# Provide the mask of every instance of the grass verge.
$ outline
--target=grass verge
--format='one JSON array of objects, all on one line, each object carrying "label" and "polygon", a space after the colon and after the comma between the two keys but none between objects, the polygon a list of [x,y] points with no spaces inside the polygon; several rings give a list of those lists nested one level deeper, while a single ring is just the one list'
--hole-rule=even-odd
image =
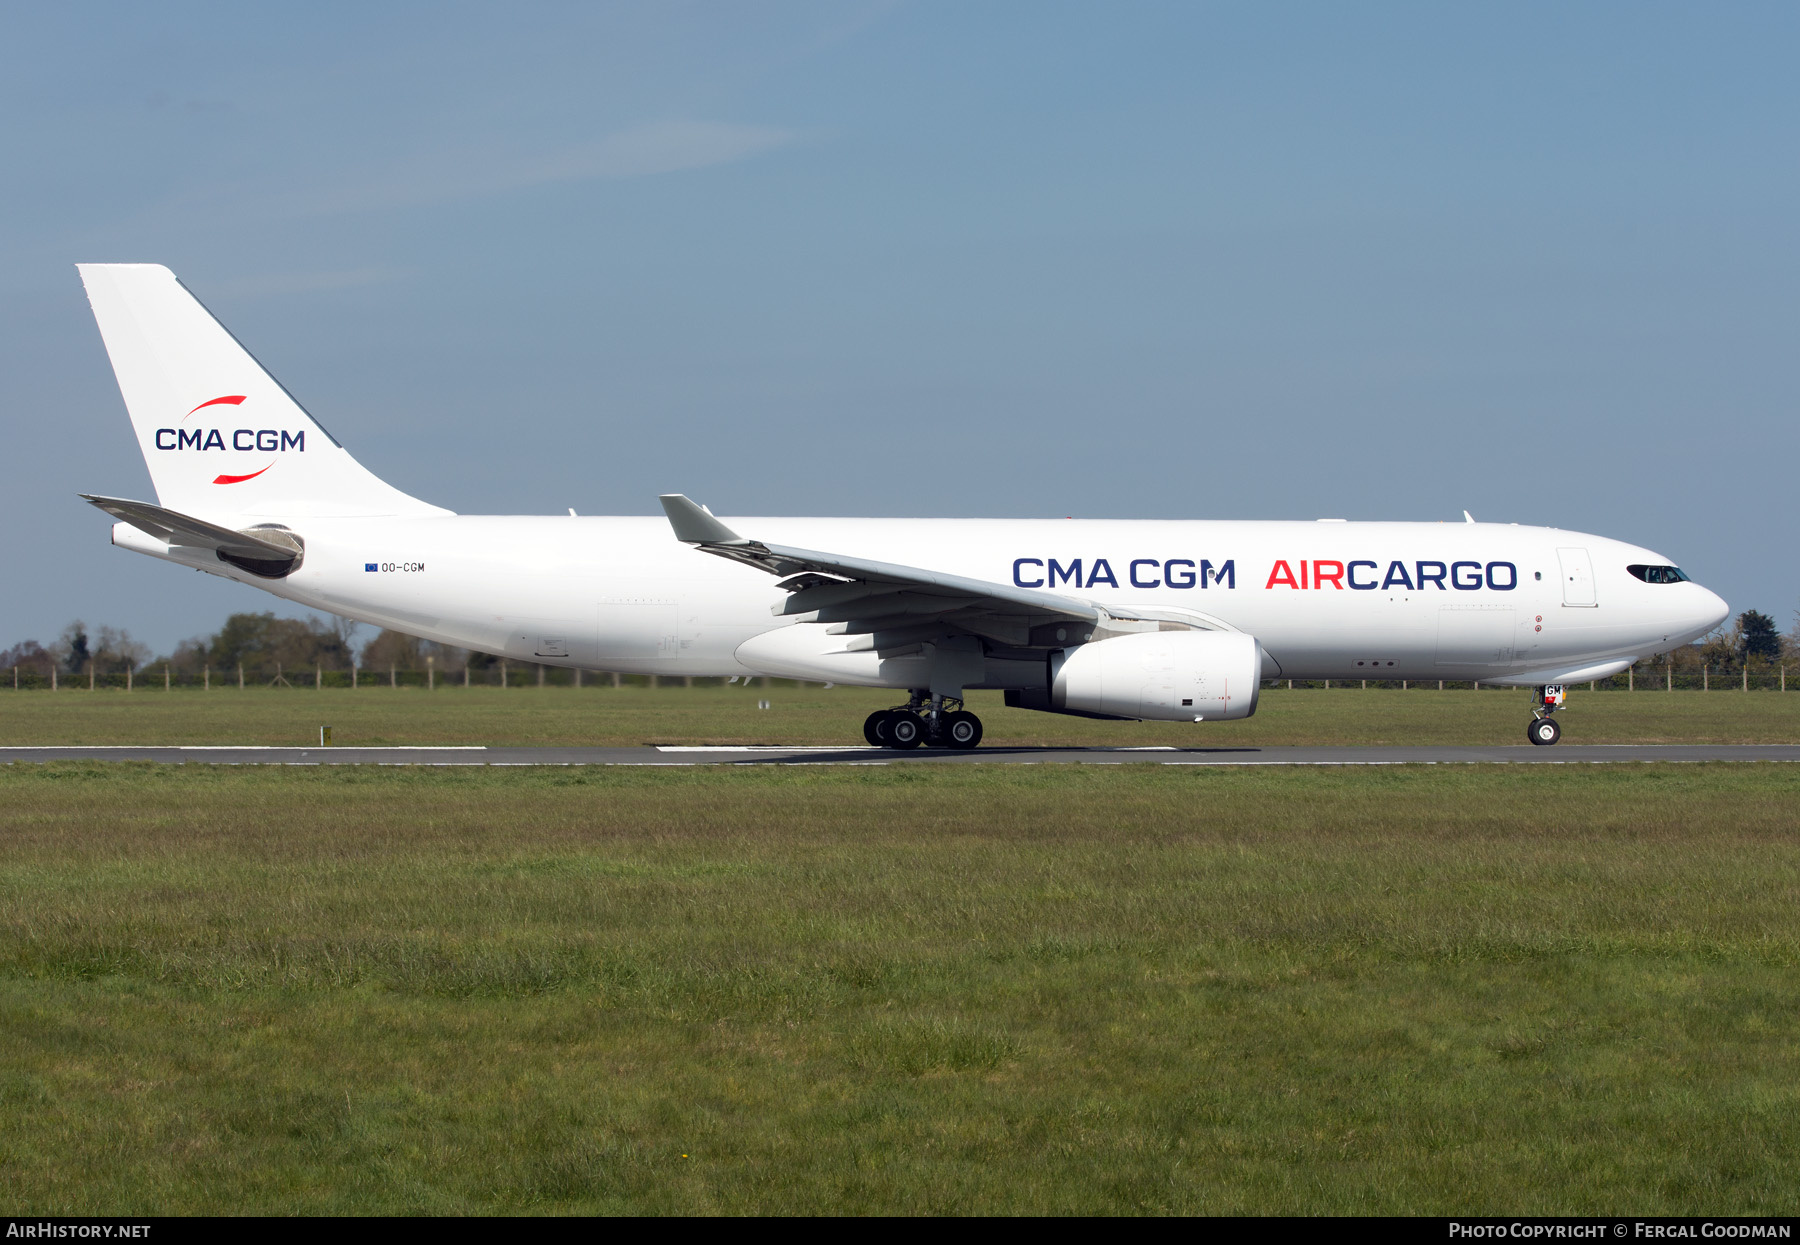
[{"label": "grass verge", "polygon": [[1800,1143],[1800,848],[1794,832],[1800,774],[1784,766],[1577,767],[1202,771],[1142,767],[769,770],[302,770],[56,765],[0,769],[0,1196],[19,1213],[318,1212],[1002,1212],[1793,1213],[1792,1155]]}]

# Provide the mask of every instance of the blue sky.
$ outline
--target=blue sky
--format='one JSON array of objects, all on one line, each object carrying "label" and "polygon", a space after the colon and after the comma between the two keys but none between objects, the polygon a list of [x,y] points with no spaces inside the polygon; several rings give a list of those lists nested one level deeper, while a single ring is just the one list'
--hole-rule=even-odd
[{"label": "blue sky", "polygon": [[76,491],[151,496],[73,263],[168,263],[362,461],[406,490],[463,512],[654,513],[657,492],[684,490],[722,513],[1255,517],[1509,520],[1597,532],[1659,548],[1733,603],[1791,623],[1800,595],[1794,560],[1799,248],[1800,8],[1792,5],[1037,4],[217,5],[1,6],[0,411],[6,430],[0,645],[54,635],[72,617],[129,628],[159,650],[273,598],[118,551]]}]

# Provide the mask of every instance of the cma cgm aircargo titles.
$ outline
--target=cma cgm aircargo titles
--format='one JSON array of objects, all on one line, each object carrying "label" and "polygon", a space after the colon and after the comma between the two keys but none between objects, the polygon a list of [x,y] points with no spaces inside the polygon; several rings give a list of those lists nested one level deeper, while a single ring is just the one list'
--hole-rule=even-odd
[{"label": "cma cgm aircargo titles", "polygon": [[1452,679],[1535,688],[1530,741],[1556,743],[1563,684],[1602,678],[1700,637],[1729,616],[1726,604],[1656,552],[1611,539],[1548,528],[1486,523],[719,518],[680,493],[660,497],[665,517],[463,516],[406,495],[371,474],[261,366],[164,266],[83,264],[79,269],[157,493],[157,503],[88,496],[115,519],[113,544],[250,585],[308,607],[485,653],[576,669],[659,675],[774,676],[896,689],[906,702],[871,716],[864,731],[872,746],[974,748],[983,726],[962,704],[967,689],[1003,689],[1008,706],[1089,717],[1210,723],[1250,717],[1263,679]]}]

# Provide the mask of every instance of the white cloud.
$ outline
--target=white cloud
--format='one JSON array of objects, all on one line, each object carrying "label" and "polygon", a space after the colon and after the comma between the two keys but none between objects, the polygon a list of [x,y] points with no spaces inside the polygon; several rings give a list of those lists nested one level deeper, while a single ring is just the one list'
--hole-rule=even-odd
[{"label": "white cloud", "polygon": [[377,266],[329,271],[275,273],[207,282],[205,294],[209,296],[243,298],[338,290],[387,283],[407,275],[407,269],[389,266]]},{"label": "white cloud", "polygon": [[303,212],[352,211],[463,199],[548,184],[652,176],[737,162],[789,145],[798,137],[794,132],[772,127],[701,121],[663,121],[617,131],[592,142],[542,152],[486,149],[435,152],[406,162],[367,180],[289,202]]},{"label": "white cloud", "polygon": [[646,176],[736,162],[756,156],[792,142],[795,136],[791,132],[769,127],[700,122],[662,122],[616,132],[591,145],[562,152],[532,170],[531,183],[596,178],[624,178]]}]

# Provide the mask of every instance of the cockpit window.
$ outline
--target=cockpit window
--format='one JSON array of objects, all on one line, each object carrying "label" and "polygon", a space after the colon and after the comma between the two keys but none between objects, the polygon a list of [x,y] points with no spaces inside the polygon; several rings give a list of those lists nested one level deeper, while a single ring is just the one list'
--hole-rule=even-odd
[{"label": "cockpit window", "polygon": [[1690,579],[1679,567],[1636,564],[1631,564],[1626,569],[1631,575],[1647,583],[1655,584],[1685,582]]}]

